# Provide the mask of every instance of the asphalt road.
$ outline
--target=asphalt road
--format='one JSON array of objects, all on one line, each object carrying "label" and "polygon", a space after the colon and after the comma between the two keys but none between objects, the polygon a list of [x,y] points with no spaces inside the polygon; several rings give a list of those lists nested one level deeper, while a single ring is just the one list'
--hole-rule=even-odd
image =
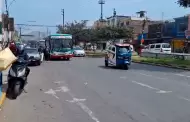
[{"label": "asphalt road", "polygon": [[29,83],[26,88],[27,93],[23,93],[17,100],[6,100],[3,108],[0,112],[0,122],[190,122],[190,72],[179,70],[153,66],[138,64],[133,64],[128,71],[110,68],[105,68],[103,59],[81,58],[75,58],[71,61],[64,61],[44,62],[40,67],[31,67],[31,73],[29,77]]}]

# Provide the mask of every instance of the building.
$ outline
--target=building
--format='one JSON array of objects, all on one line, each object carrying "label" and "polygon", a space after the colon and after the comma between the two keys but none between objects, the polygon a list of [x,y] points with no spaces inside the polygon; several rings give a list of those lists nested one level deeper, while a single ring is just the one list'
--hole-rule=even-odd
[{"label": "building", "polygon": [[[146,18],[132,17],[128,17],[130,18],[126,18],[121,20],[119,25],[120,27],[124,27],[133,29],[134,33],[134,39],[137,39],[139,34],[143,33],[142,32],[142,28],[143,30],[142,26],[144,22],[145,19],[146,21]],[[148,20],[148,22],[147,20],[144,28],[144,33],[147,33],[148,31],[148,25],[149,25],[156,22],[152,21]]]},{"label": "building", "polygon": [[95,21],[92,27],[93,28],[95,29],[98,28],[106,27],[107,25],[107,21],[105,20],[99,20]]},{"label": "building", "polygon": [[130,16],[117,15],[113,15],[113,16],[107,18],[107,25],[110,26],[115,27],[119,27],[122,20],[130,18]]},{"label": "building", "polygon": [[[175,18],[169,21],[161,22],[156,23],[149,25],[148,30],[148,39],[146,41],[149,43],[161,43],[165,42],[166,43],[170,43],[174,52],[182,52],[183,49],[186,44],[186,41],[189,39],[190,39],[190,36],[186,38],[188,38],[188,39],[186,39],[185,32],[186,30],[190,30],[190,15],[185,16],[176,18]],[[187,44],[189,48],[190,46],[190,44],[188,43]]]}]

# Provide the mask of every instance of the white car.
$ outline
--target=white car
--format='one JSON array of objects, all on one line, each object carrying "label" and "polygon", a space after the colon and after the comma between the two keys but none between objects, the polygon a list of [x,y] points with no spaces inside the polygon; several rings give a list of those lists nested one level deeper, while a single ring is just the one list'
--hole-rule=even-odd
[{"label": "white car", "polygon": [[79,47],[77,47],[73,48],[74,52],[73,50],[73,55],[77,57],[79,56],[80,57],[84,57],[86,54],[84,50],[85,49],[83,49]]}]

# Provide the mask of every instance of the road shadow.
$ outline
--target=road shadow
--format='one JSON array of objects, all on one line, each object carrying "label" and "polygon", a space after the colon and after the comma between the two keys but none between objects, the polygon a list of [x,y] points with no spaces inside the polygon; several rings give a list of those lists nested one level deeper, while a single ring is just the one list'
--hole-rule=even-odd
[{"label": "road shadow", "polygon": [[7,93],[8,85],[8,83],[4,83],[2,86],[2,92],[6,93],[6,98],[10,99],[8,100],[13,100],[10,94]]},{"label": "road shadow", "polygon": [[166,72],[167,73],[168,72],[173,73],[188,72],[187,70],[178,69],[174,68],[166,67],[162,66],[158,66],[146,64],[132,63],[132,66],[131,64],[130,69],[135,70],[141,70],[153,72]]},{"label": "road shadow", "polygon": [[70,60],[62,59],[52,59],[48,61],[70,61],[71,59]]},{"label": "road shadow", "polygon": [[118,67],[112,66],[105,67],[107,66],[97,66],[100,68],[105,69],[118,70],[126,70]]}]

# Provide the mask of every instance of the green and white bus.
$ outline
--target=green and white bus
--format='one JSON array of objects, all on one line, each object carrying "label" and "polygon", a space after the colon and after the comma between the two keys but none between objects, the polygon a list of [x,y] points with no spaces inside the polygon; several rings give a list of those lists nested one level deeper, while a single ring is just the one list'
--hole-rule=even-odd
[{"label": "green and white bus", "polygon": [[46,49],[45,54],[45,58],[49,60],[54,59],[60,59],[71,60],[69,59],[73,57],[73,44],[72,35],[70,34],[53,34],[49,36],[45,39],[45,45]]}]

